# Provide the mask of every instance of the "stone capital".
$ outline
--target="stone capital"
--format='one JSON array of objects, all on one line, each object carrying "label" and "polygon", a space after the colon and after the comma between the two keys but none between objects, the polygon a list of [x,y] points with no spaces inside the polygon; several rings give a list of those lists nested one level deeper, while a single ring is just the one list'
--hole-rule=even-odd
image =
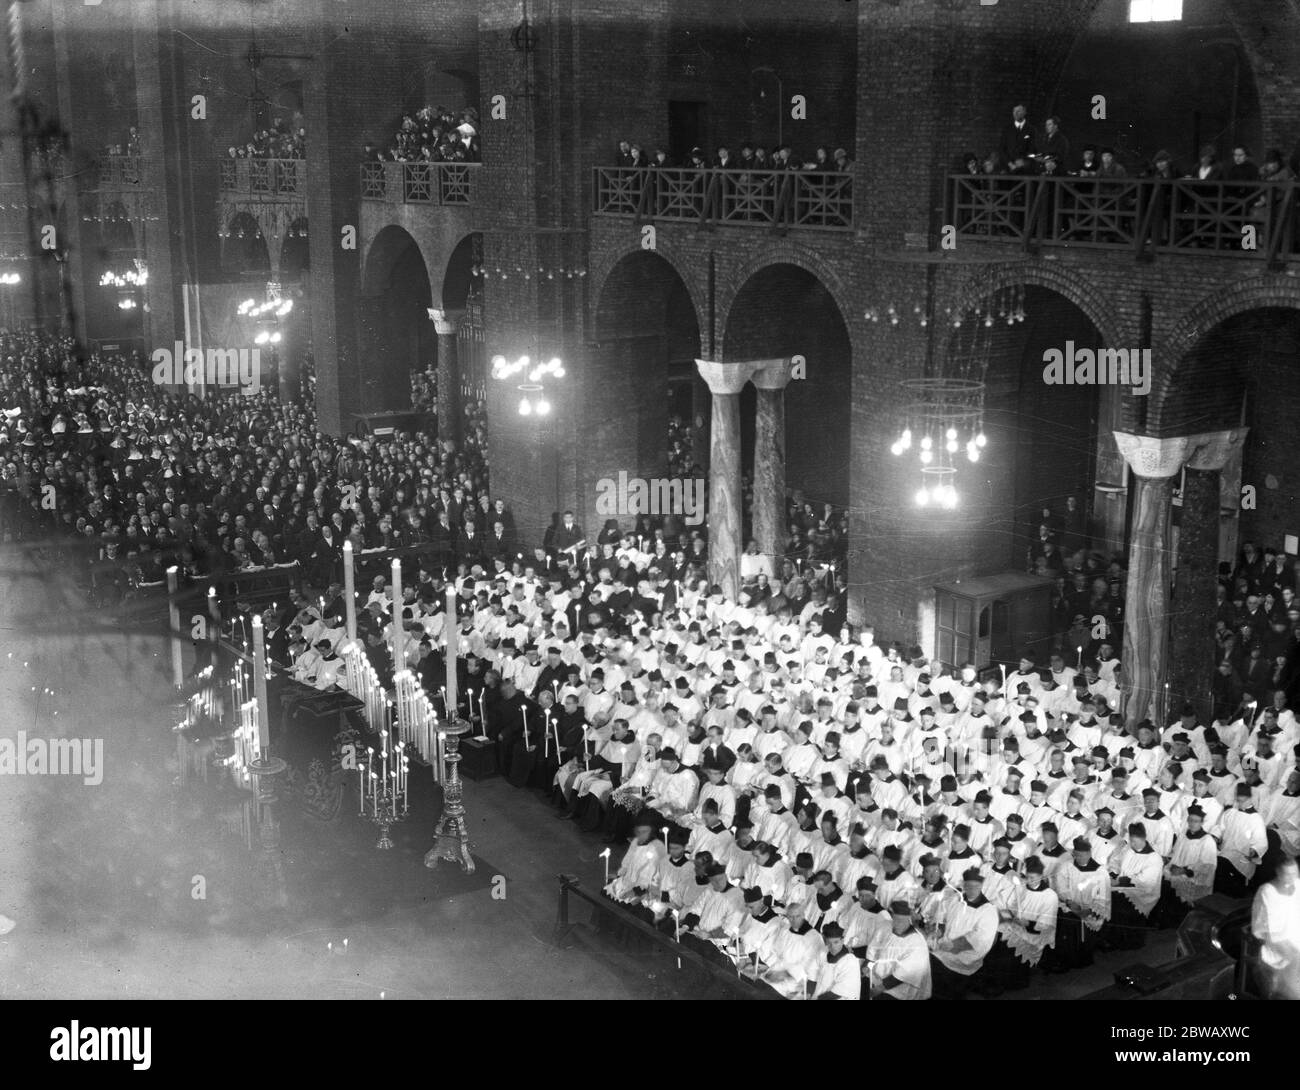
[{"label": "stone capital", "polygon": [[1118,449],[1131,469],[1137,477],[1158,479],[1174,477],[1182,468],[1192,445],[1192,438],[1186,436],[1162,438],[1136,435],[1115,430],[1114,435]]},{"label": "stone capital", "polygon": [[1216,432],[1203,433],[1192,438],[1197,441],[1197,445],[1189,453],[1187,464],[1188,468],[1200,471],[1220,471],[1225,467],[1231,457],[1242,449],[1249,429],[1245,427],[1239,427]]},{"label": "stone capital", "polygon": [[465,310],[445,310],[429,308],[427,313],[430,319],[434,324],[436,333],[440,335],[455,335],[465,314]]},{"label": "stone capital", "polygon": [[775,361],[715,362],[697,359],[696,363],[698,371],[714,396],[739,394],[760,366]]},{"label": "stone capital", "polygon": [[760,368],[753,375],[751,380],[756,388],[764,390],[782,391],[791,381],[792,366],[790,358],[754,361]]}]

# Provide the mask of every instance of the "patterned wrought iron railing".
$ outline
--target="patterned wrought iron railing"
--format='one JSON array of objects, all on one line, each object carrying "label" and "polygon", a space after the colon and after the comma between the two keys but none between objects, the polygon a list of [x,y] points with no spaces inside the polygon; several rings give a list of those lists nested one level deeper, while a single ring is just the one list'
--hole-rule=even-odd
[{"label": "patterned wrought iron railing", "polygon": [[802,228],[824,230],[851,230],[854,224],[853,173],[794,170],[747,171],[743,170],[596,167],[594,187],[594,211],[597,215],[626,216],[669,221]]},{"label": "patterned wrought iron railing", "polygon": [[361,165],[361,194],[363,199],[394,202],[451,206],[467,206],[473,203],[481,164],[473,163],[419,162],[366,162]]},{"label": "patterned wrought iron railing", "polygon": [[949,178],[946,222],[954,227],[959,239],[1016,241],[1031,249],[1038,245],[1128,250],[1138,255],[1201,253],[1282,263],[1300,257],[1300,188],[1295,181],[1239,182],[1152,179],[954,175]]}]

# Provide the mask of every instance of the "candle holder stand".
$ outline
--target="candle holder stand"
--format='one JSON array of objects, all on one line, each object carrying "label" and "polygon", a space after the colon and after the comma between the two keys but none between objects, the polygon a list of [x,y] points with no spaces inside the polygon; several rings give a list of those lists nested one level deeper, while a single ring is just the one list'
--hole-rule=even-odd
[{"label": "candle holder stand", "polygon": [[280,855],[280,829],[275,807],[277,799],[275,779],[287,769],[286,761],[273,757],[259,758],[247,766],[256,786],[259,840],[261,849],[259,863],[262,881],[261,885],[270,903],[276,908],[288,908],[288,898]]},{"label": "candle holder stand", "polygon": [[447,769],[444,781],[444,802],[443,809],[435,830],[435,846],[423,857],[426,868],[435,869],[440,861],[457,862],[467,874],[473,873],[475,868],[470,849],[458,765],[461,759],[459,744],[461,738],[470,734],[473,729],[470,723],[461,718],[440,729],[446,740],[444,761]]}]

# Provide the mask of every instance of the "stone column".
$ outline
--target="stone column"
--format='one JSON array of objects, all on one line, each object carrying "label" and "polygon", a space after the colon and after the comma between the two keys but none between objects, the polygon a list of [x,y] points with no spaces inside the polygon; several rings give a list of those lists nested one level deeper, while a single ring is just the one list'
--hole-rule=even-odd
[{"label": "stone column", "polygon": [[429,315],[434,324],[437,337],[437,409],[439,442],[450,439],[460,443],[462,414],[457,334],[465,312],[431,309]]},{"label": "stone column", "polygon": [[776,559],[784,543],[786,496],[786,459],[784,391],[791,378],[789,359],[757,361],[761,368],[754,373],[752,380],[756,388],[756,404],[753,501],[753,531],[761,552],[773,560],[775,571]]},{"label": "stone column", "polygon": [[1235,456],[1238,466],[1247,428],[1237,428],[1193,437],[1200,442],[1189,452],[1184,475],[1184,491],[1178,543],[1178,567],[1172,607],[1176,623],[1170,625],[1169,668],[1168,672],[1170,709],[1176,713],[1189,700],[1203,718],[1210,713],[1209,686],[1216,658],[1213,634],[1220,531],[1220,480],[1223,469]]},{"label": "stone column", "polygon": [[1181,468],[1192,441],[1187,437],[1159,438],[1116,432],[1114,439],[1133,473],[1134,502],[1131,527],[1122,661],[1123,705],[1126,722],[1130,728],[1145,718],[1158,719],[1167,667],[1166,656],[1168,641],[1171,504],[1175,476]]},{"label": "stone column", "polygon": [[709,583],[719,585],[728,599],[735,600],[739,590],[739,560],[742,548],[741,453],[739,394],[759,365],[752,362],[713,362],[697,359],[696,364],[712,395],[710,440],[708,530]]}]

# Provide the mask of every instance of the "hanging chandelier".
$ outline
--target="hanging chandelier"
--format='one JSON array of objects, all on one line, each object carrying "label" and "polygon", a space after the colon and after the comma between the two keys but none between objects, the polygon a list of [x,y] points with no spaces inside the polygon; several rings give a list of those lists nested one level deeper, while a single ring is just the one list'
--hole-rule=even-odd
[{"label": "hanging chandelier", "polygon": [[551,403],[546,399],[544,380],[548,378],[562,379],[566,373],[562,362],[557,356],[545,362],[531,360],[529,356],[523,356],[512,362],[502,355],[493,357],[491,374],[494,379],[506,381],[523,376],[525,381],[516,385],[522,396],[517,410],[520,416],[548,416],[551,410]]},{"label": "hanging chandelier", "polygon": [[119,289],[132,289],[142,287],[148,282],[148,272],[146,263],[141,259],[137,258],[132,260],[135,267],[118,272],[107,270],[102,274],[99,283],[99,287],[111,287]]},{"label": "hanging chandelier", "polygon": [[994,331],[1000,325],[1013,326],[1025,320],[1023,287],[1019,285],[1000,290],[965,312],[945,312],[953,327],[946,361],[936,364],[929,375],[901,381],[905,397],[900,431],[890,450],[895,457],[914,454],[921,473],[921,485],[914,497],[917,507],[951,510],[958,506],[957,474],[959,465],[979,463],[989,442],[984,430],[986,379],[993,348]]}]

